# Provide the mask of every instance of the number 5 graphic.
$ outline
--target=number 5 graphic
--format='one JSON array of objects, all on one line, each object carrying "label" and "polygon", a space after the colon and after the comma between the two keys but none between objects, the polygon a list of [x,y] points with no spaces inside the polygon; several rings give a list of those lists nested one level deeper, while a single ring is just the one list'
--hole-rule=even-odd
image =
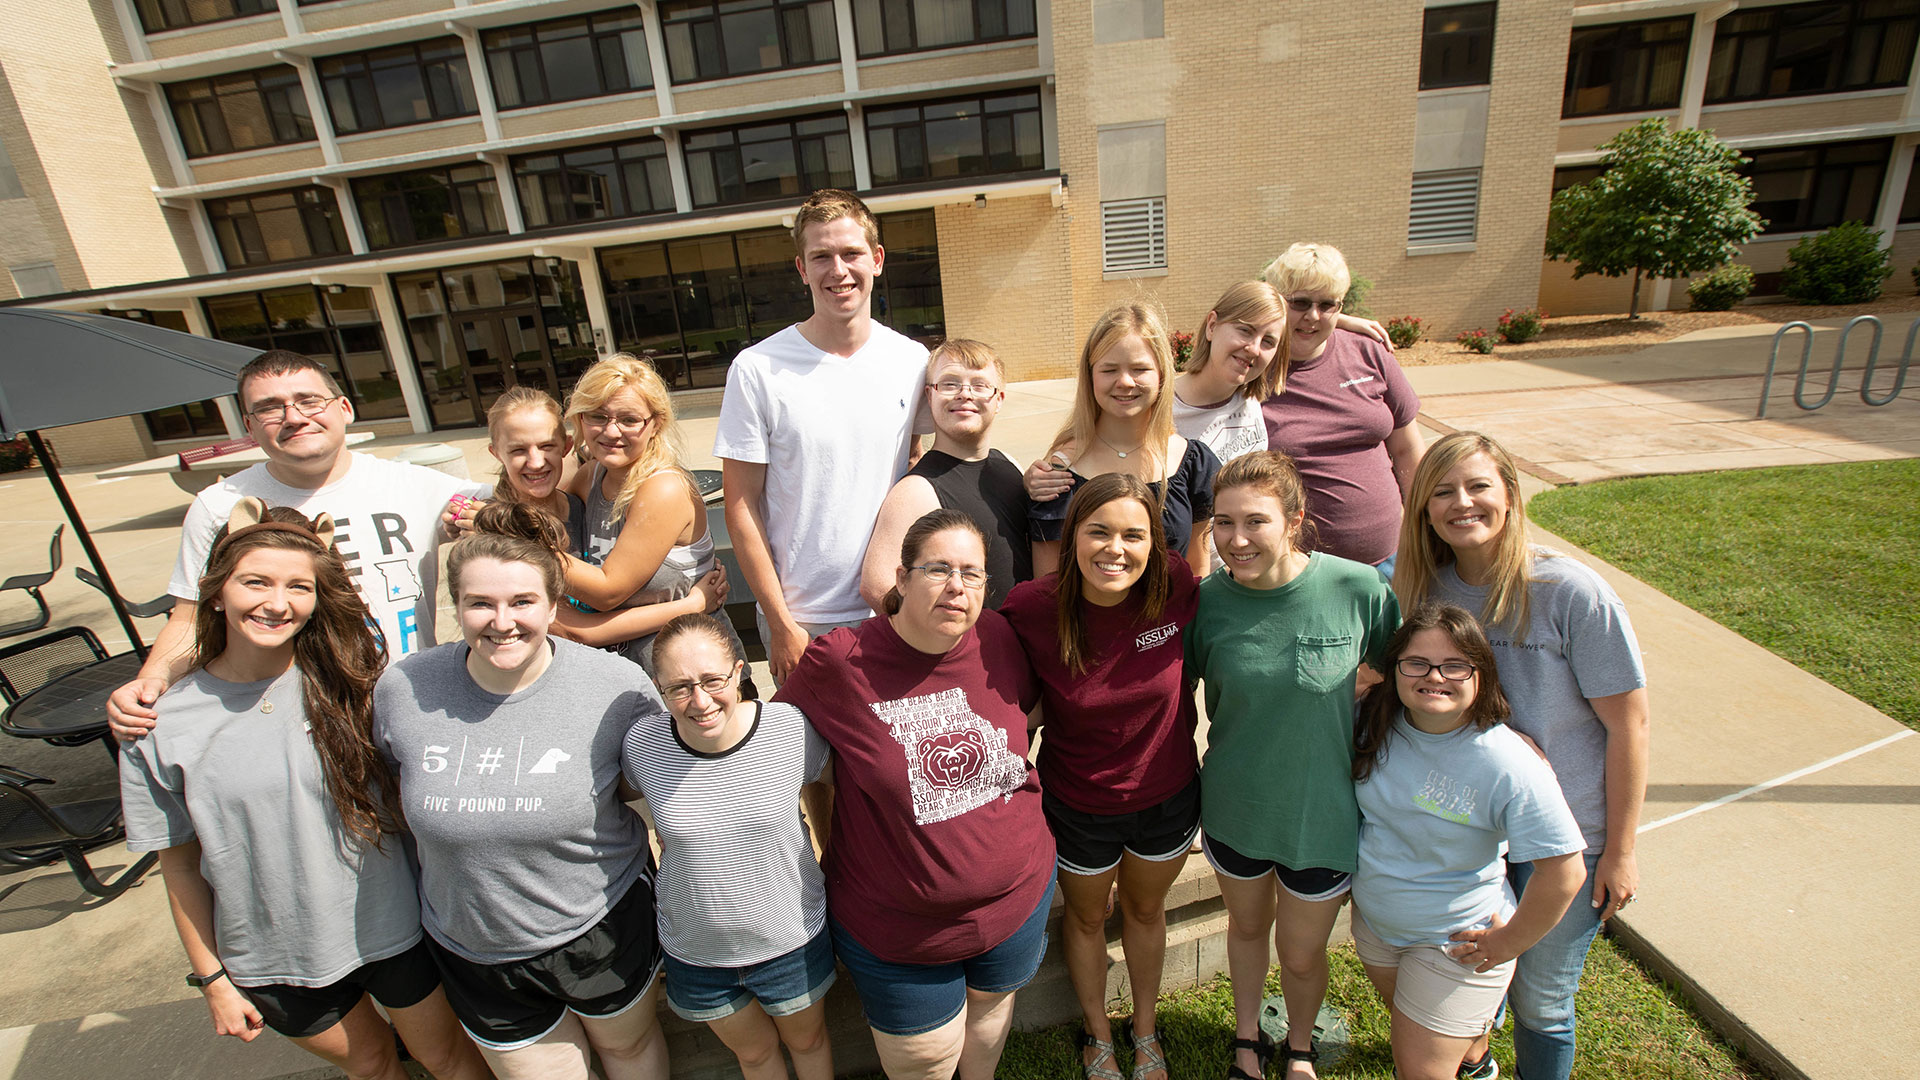
[{"label": "number 5 graphic", "polygon": [[429,745],[424,748],[422,768],[423,773],[433,774],[444,771],[448,764],[445,755],[450,751],[450,746],[441,746]]}]

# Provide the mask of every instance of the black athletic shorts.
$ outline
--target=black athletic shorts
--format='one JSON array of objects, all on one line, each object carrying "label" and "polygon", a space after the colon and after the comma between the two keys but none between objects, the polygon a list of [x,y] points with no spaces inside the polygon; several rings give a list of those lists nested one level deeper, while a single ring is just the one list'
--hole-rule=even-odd
[{"label": "black athletic shorts", "polygon": [[1296,869],[1274,861],[1247,856],[1209,834],[1203,838],[1203,852],[1217,873],[1237,879],[1254,880],[1273,872],[1282,887],[1298,899],[1315,902],[1338,898],[1350,890],[1352,875],[1346,872],[1314,867]]},{"label": "black athletic shorts", "polygon": [[236,986],[256,1007],[268,1027],[291,1039],[317,1036],[340,1022],[367,994],[388,1009],[412,1007],[426,998],[440,985],[440,975],[423,939],[399,955],[368,963],[331,984],[319,988],[276,983],[256,986]]},{"label": "black athletic shorts", "polygon": [[1044,789],[1042,807],[1048,825],[1055,838],[1058,868],[1068,873],[1088,876],[1100,874],[1119,865],[1124,851],[1148,861],[1166,861],[1188,852],[1200,824],[1200,782],[1197,773],[1187,786],[1164,801],[1134,812],[1118,814],[1092,814],[1073,809]]}]

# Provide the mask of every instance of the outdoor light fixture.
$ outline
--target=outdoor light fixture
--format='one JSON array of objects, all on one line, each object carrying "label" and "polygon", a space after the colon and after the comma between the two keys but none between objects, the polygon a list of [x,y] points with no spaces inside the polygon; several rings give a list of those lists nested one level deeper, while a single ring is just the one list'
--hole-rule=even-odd
[{"label": "outdoor light fixture", "polygon": [[973,205],[975,209],[984,209],[988,200],[984,193],[978,193],[974,196]]},{"label": "outdoor light fixture", "polygon": [[346,289],[345,285],[337,284],[327,284],[326,289],[327,293],[331,295],[340,295],[344,293]]}]

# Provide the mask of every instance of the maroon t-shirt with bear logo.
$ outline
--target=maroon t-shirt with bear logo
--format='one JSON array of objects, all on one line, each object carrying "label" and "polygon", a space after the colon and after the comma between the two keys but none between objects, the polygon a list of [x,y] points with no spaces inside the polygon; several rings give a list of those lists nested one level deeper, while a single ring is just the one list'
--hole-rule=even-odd
[{"label": "maroon t-shirt with bear logo", "polygon": [[1030,916],[1051,887],[1056,850],[1042,813],[1038,776],[1027,761],[1026,715],[1038,698],[1039,687],[1014,632],[1000,615],[989,609],[953,649],[937,657],[909,647],[883,615],[813,640],[775,699],[799,707],[832,748],[836,793],[825,872],[829,913],[854,939],[884,961],[915,964],[944,964],[980,955],[1008,939]]},{"label": "maroon t-shirt with bear logo", "polygon": [[1143,585],[1137,584],[1124,602],[1110,608],[1079,601],[1088,645],[1087,670],[1074,674],[1061,660],[1055,589],[1057,574],[1016,585],[1000,610],[1017,632],[1041,682],[1044,726],[1037,766],[1047,793],[1082,813],[1110,815],[1145,810],[1178,794],[1199,772],[1194,738],[1198,709],[1183,680],[1183,631],[1198,612],[1197,581],[1186,560],[1168,551],[1169,596],[1158,618],[1145,618]]}]

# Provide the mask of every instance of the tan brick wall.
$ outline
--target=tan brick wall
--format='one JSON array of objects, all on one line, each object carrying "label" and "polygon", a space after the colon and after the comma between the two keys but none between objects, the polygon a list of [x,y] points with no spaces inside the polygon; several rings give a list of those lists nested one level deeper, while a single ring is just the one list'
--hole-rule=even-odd
[{"label": "tan brick wall", "polygon": [[197,53],[266,42],[284,37],[284,24],[278,12],[176,31],[166,31],[157,36],[148,36],[148,47],[154,59],[168,59]]},{"label": "tan brick wall", "polygon": [[862,89],[886,88],[995,74],[1033,70],[1039,66],[1039,52],[1037,44],[1014,48],[994,49],[909,60],[865,61],[859,65],[859,79]]},{"label": "tan brick wall", "polygon": [[1046,196],[991,200],[979,210],[970,204],[935,208],[947,332],[950,337],[974,337],[993,346],[1006,364],[1010,381],[1071,375],[1079,344],[1075,322],[1070,318],[1074,289],[1066,252],[1067,211],[1054,209]]},{"label": "tan brick wall", "polygon": [[[399,18],[417,14],[451,9],[456,6],[453,0],[367,0],[367,2],[350,2],[301,8],[302,24],[310,33],[358,26],[373,22]],[[528,21],[538,18],[538,14],[529,14]]]},{"label": "tan brick wall", "polygon": [[637,130],[606,138],[610,141],[651,133],[648,123],[658,115],[658,100],[649,93],[614,101],[587,100],[549,111],[520,113],[508,112],[500,116],[501,135],[508,138],[553,134],[561,136],[570,131],[613,124],[632,123]]},{"label": "tan brick wall", "polygon": [[1920,291],[1916,287],[1911,271],[1920,260],[1920,228],[1910,227],[1896,231],[1891,252],[1891,263],[1895,274],[1888,279],[1884,293],[1889,296],[1908,296]]},{"label": "tan brick wall", "polygon": [[[1591,275],[1575,280],[1572,265],[1565,262],[1543,260],[1540,273],[1538,305],[1553,316],[1614,313],[1628,311],[1632,286],[1632,276],[1613,278]],[[1650,307],[1654,284],[1644,281],[1641,292],[1642,308]],[[1683,286],[1675,286],[1674,306],[1685,308],[1686,300]],[[1487,328],[1492,330],[1496,317],[1486,321]]]},{"label": "tan brick wall", "polygon": [[799,73],[723,86],[704,87],[700,84],[673,87],[674,110],[679,113],[694,113],[708,110],[760,106],[776,106],[786,101],[823,95],[838,95],[844,91],[844,78],[838,66],[828,69],[812,69]]},{"label": "tan brick wall", "polygon": [[[196,183],[216,183],[296,170],[321,168],[325,163],[324,156],[317,143],[308,143],[286,149],[234,157],[188,160]],[[302,186],[297,182],[289,186]]]},{"label": "tan brick wall", "polygon": [[342,160],[349,163],[368,161],[397,155],[454,149],[485,142],[483,123],[477,118],[454,124],[402,128],[389,132],[340,140],[339,148]]},{"label": "tan brick wall", "polygon": [[1780,132],[1807,131],[1895,120],[1901,116],[1902,97],[1898,95],[1876,97],[1831,99],[1792,104],[1764,104],[1720,111],[1711,109],[1702,112],[1700,127],[1713,131],[1722,140]]},{"label": "tan brick wall", "polygon": [[[1564,123],[1560,126],[1556,148],[1557,152],[1566,153],[1590,151],[1595,149],[1618,133],[1639,123],[1642,118],[1638,119],[1589,123]],[[1669,118],[1669,125],[1677,123],[1677,115]]]},{"label": "tan brick wall", "polygon": [[117,417],[80,424],[47,429],[43,434],[62,469],[102,466],[143,460],[156,455],[142,419],[138,417]]}]

